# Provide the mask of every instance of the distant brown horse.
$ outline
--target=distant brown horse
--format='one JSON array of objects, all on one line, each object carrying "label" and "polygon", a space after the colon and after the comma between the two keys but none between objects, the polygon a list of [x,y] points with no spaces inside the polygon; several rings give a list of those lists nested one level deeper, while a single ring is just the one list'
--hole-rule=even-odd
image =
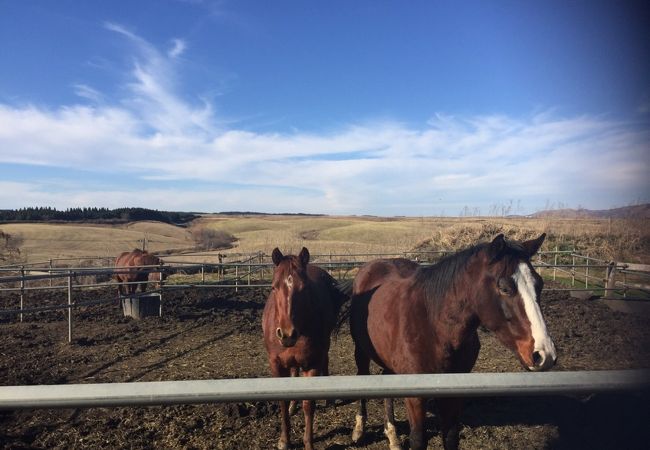
[{"label": "distant brown horse", "polygon": [[[410,374],[427,373],[459,373],[472,371],[480,349],[477,328],[481,324],[494,333],[503,345],[513,351],[525,368],[534,371],[548,370],[556,363],[556,349],[548,333],[538,302],[543,282],[532,266],[530,260],[544,242],[544,233],[539,238],[521,243],[508,241],[500,234],[490,243],[480,244],[445,258],[431,267],[400,269],[397,263],[384,262],[379,265],[373,262],[361,269],[354,284],[350,316],[351,331],[355,344],[355,358],[358,374],[369,374],[370,359],[384,369],[384,373]],[[445,449],[457,449],[462,399],[441,398],[436,400],[441,423],[441,435]],[[427,444],[424,427],[425,398],[406,398],[406,404],[410,430],[409,440],[411,449],[425,449]],[[356,441],[362,438],[365,427],[366,405],[362,399],[353,436]],[[392,448],[399,448],[391,412],[387,410],[385,429]],[[372,280],[368,286],[364,280]]]},{"label": "distant brown horse", "polygon": [[[147,282],[156,282],[156,287],[160,287],[161,281],[165,279],[166,275],[163,270],[151,266],[161,266],[163,263],[161,259],[145,251],[135,249],[130,252],[123,252],[116,258],[113,279],[119,283],[118,288],[118,296],[122,296],[136,293],[139,287],[141,293],[147,290]],[[135,283],[133,284],[121,284],[123,283]]]},{"label": "distant brown horse", "polygon": [[[311,376],[328,375],[328,353],[330,345],[330,335],[337,323],[337,319],[341,306],[347,298],[336,286],[336,282],[326,271],[309,263],[310,254],[304,246],[298,256],[290,255],[284,256],[277,247],[272,251],[272,260],[275,265],[272,286],[263,314],[262,323],[265,347],[268,353],[270,369],[273,377],[285,377],[293,375]],[[305,428],[303,440],[306,449],[311,450],[313,446],[313,422],[315,402],[306,400],[302,402],[305,420]],[[281,433],[277,448],[283,450],[289,448],[290,438],[290,424],[289,409],[286,401],[281,401]]]}]

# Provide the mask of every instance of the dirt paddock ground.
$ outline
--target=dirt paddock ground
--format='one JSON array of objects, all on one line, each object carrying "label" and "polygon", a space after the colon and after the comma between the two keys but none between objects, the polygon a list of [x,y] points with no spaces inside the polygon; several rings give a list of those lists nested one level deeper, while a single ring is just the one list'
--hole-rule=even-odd
[{"label": "dirt paddock ground", "polygon": [[[266,290],[220,290],[176,291],[165,294],[164,316],[135,320],[123,317],[117,305],[92,306],[74,312],[73,342],[68,345],[65,312],[52,312],[26,316],[26,322],[18,323],[15,318],[0,317],[0,384],[6,385],[125,382],[269,376],[261,335],[261,318]],[[250,449],[274,448],[279,436],[278,406],[273,403],[241,403],[228,404],[45,410],[0,411],[0,447],[7,449],[133,448]],[[648,393],[638,392],[577,397],[565,396],[468,399],[462,418],[461,447],[472,449],[544,449],[647,448],[650,436]],[[597,302],[572,299],[565,293],[545,292],[541,305],[558,351],[559,362],[554,370],[584,370],[650,368],[650,317],[616,312]],[[387,449],[382,430],[382,401],[369,401],[369,434],[363,445],[353,446],[350,439],[356,408],[354,402],[337,400],[333,406],[318,401],[315,423],[315,446],[321,449]],[[474,372],[522,371],[517,360],[487,332],[481,331],[482,350]],[[332,343],[330,370],[333,375],[354,375],[352,340],[345,328]],[[37,292],[26,299],[31,306],[66,302],[66,293]],[[442,448],[432,401],[428,418],[429,448]],[[408,424],[402,402],[396,402],[398,430],[404,446],[408,446]],[[292,447],[302,448],[302,412],[293,416]],[[17,295],[2,294],[0,304],[3,309],[17,306]],[[84,300],[111,294],[99,291],[93,294],[84,293]]]}]

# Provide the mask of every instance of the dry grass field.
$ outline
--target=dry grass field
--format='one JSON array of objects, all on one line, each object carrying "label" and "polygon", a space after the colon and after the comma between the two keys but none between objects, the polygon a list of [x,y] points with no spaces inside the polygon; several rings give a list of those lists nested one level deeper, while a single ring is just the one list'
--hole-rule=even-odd
[{"label": "dry grass field", "polygon": [[308,247],[313,254],[399,253],[420,250],[458,250],[492,238],[499,233],[504,233],[507,237],[520,240],[536,237],[544,231],[548,235],[543,250],[564,249],[574,249],[601,259],[650,263],[650,228],[646,220],[487,218],[439,218],[433,217],[411,218],[348,217],[260,216],[208,216],[199,220],[194,226],[203,226],[232,233],[238,240],[235,247],[227,251],[245,253],[259,251],[269,253],[276,246],[288,251],[299,251],[302,246]]},{"label": "dry grass field", "polygon": [[0,225],[0,230],[20,239],[20,260],[25,263],[46,261],[51,258],[82,258],[90,256],[111,257],[124,251],[142,247],[142,240],[146,238],[148,249],[155,252],[172,249],[183,249],[190,248],[194,245],[190,234],[187,229],[157,222],[151,222],[147,221],[113,226],[109,225],[46,223],[26,223],[4,224]]},{"label": "dry grass field", "polygon": [[410,217],[388,218],[357,216],[340,217],[324,216],[206,215],[184,228],[157,222],[138,222],[120,225],[42,223],[0,224],[0,230],[20,239],[21,262],[46,261],[51,258],[81,258],[89,256],[114,256],[123,251],[142,246],[142,240],[147,239],[147,248],[152,252],[181,253],[195,247],[193,232],[206,228],[232,234],[236,239],[231,249],[219,249],[219,253],[248,253],[260,251],[269,254],[276,245],[286,253],[299,251],[303,245],[313,254],[340,254],[401,253],[419,250],[456,250],[490,239],[500,232],[513,239],[526,239],[546,232],[548,236],[542,250],[573,249],[602,259],[633,262],[650,263],[650,229],[646,220],[485,218],[458,218]]}]

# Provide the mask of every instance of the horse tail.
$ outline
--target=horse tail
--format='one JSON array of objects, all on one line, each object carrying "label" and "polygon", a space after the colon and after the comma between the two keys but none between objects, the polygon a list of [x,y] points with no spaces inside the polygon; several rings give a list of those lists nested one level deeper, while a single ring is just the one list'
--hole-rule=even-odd
[{"label": "horse tail", "polygon": [[338,292],[340,301],[338,305],[336,323],[333,330],[335,338],[338,335],[344,323],[345,323],[349,320],[351,303],[350,301],[352,292],[353,279],[346,279],[336,283],[335,287]]},{"label": "horse tail", "polygon": [[352,292],[353,283],[354,279],[347,279],[338,282],[337,287],[341,292],[349,298],[351,296]]}]

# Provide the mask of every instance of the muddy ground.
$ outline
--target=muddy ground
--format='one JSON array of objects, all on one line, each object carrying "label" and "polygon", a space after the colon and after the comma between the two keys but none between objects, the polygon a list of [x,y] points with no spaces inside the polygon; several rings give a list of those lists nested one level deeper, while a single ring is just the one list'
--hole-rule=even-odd
[{"label": "muddy ground", "polygon": [[[164,317],[151,317],[138,321],[124,317],[116,305],[91,306],[74,312],[73,343],[67,343],[67,325],[63,311],[28,315],[23,324],[0,316],[0,385],[154,381],[268,376],[266,356],[261,339],[261,314],[266,295],[265,290],[223,290],[177,291],[165,295]],[[227,404],[157,407],[0,411],[0,447],[5,448],[108,448],[273,449],[279,436],[278,406],[268,403]],[[462,448],[501,449],[647,448],[650,436],[648,421],[650,410],[647,392],[580,397],[558,396],[549,397],[487,398],[468,400],[463,415]],[[593,301],[570,299],[566,293],[546,292],[541,304],[558,351],[559,363],[554,370],[582,370],[650,368],[650,318],[615,312]],[[315,443],[319,449],[354,449],[350,439],[356,408],[350,401],[338,401],[332,406],[319,401],[316,414]],[[517,360],[488,333],[481,331],[482,348],[475,372],[522,371]],[[334,375],[355,374],[351,337],[345,330],[332,343],[330,372]],[[369,401],[369,435],[361,449],[387,449],[382,432],[381,401]],[[28,305],[65,303],[67,294],[42,291],[29,294]],[[442,448],[433,405],[428,420],[429,448]],[[404,444],[408,444],[408,426],[402,402],[397,404],[398,431]],[[293,447],[302,447],[302,413],[293,416]],[[0,308],[16,307],[17,295],[0,295]],[[110,293],[97,291],[76,300],[106,297]]]}]

